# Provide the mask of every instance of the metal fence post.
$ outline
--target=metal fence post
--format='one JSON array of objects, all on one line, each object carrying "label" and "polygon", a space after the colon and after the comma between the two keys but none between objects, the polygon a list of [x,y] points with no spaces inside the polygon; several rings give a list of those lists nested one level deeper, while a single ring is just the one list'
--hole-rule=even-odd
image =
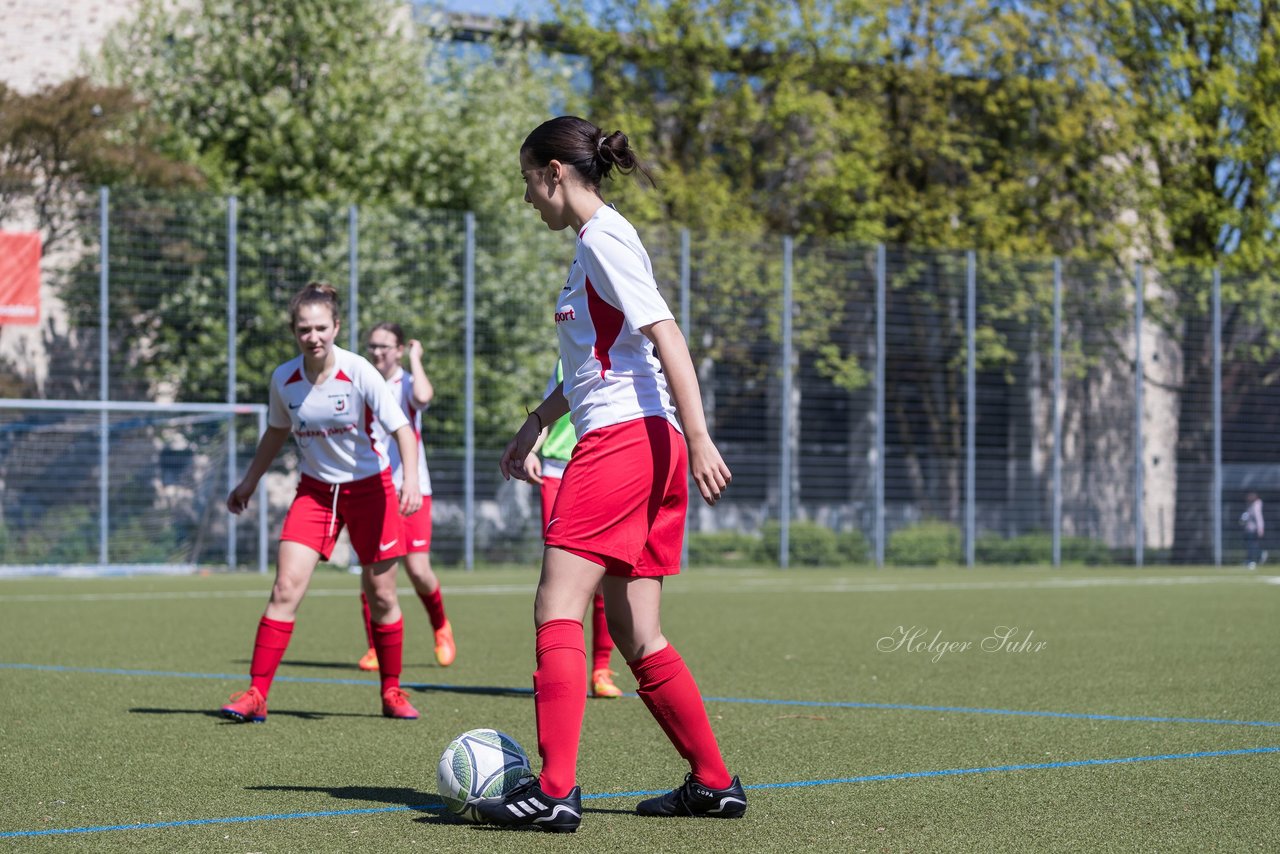
[{"label": "metal fence post", "polygon": [[1212,501],[1211,510],[1214,566],[1221,566],[1223,557],[1222,478],[1222,353],[1221,330],[1221,281],[1220,268],[1215,267],[1213,271],[1212,288],[1212,452]]},{"label": "metal fence post", "polygon": [[[691,250],[689,229],[683,228],[680,232],[680,322],[686,343],[691,341],[691,297],[690,293],[691,281]],[[689,514],[686,513],[684,523],[684,537],[682,542],[681,565],[686,569],[689,565],[688,553],[689,547]]]},{"label": "metal fence post", "polygon": [[[101,186],[99,193],[100,248],[99,303],[99,360],[100,400],[105,401],[110,400],[109,379],[109,349],[108,345],[109,329],[108,293],[109,289],[109,187]],[[99,489],[100,510],[99,517],[99,564],[103,567],[108,566],[109,552],[109,459],[110,425],[108,413],[104,408],[100,414]]]},{"label": "metal fence post", "polygon": [[886,412],[885,378],[886,372],[886,252],[884,244],[876,244],[876,297],[875,366],[875,469],[873,486],[874,494],[874,537],[875,561],[877,568],[884,568],[885,548]]},{"label": "metal fence post", "polygon": [[[237,396],[237,330],[238,246],[237,241],[238,201],[236,196],[232,195],[227,198],[227,276],[228,280],[227,313],[227,404],[235,404]],[[228,492],[236,485],[238,473],[236,415],[230,415],[228,421],[228,443],[227,464]],[[237,515],[228,513],[226,552],[228,568],[235,569],[237,562]]]},{"label": "metal fence post", "polygon": [[975,561],[976,509],[976,424],[977,416],[976,393],[976,256],[974,250],[967,250],[966,255],[966,327],[967,349],[966,376],[966,450],[965,553],[966,567],[973,568]]},{"label": "metal fence post", "polygon": [[791,485],[791,432],[793,428],[791,414],[791,399],[793,388],[792,328],[793,316],[792,296],[793,256],[793,238],[788,236],[783,238],[783,272],[782,353],[780,442],[780,468],[779,517],[780,527],[779,566],[785,570],[789,565],[789,530],[792,500]]},{"label": "metal fence post", "polygon": [[1060,258],[1053,258],[1053,351],[1052,458],[1052,565],[1056,568],[1061,566],[1062,499],[1062,429],[1063,425],[1062,366],[1062,267]]},{"label": "metal fence post", "polygon": [[358,253],[358,206],[352,203],[348,209],[349,269],[349,316],[348,349],[353,352],[359,352],[358,303],[359,298]]},{"label": "metal fence post", "polygon": [[1134,552],[1135,566],[1140,567],[1144,566],[1144,473],[1143,456],[1144,452],[1143,433],[1143,376],[1142,331],[1144,311],[1144,269],[1139,263],[1136,267],[1134,329],[1135,341],[1134,378],[1135,387],[1134,416],[1134,529],[1135,541]]},{"label": "metal fence post", "polygon": [[464,263],[464,338],[465,342],[464,395],[464,563],[466,570],[474,570],[475,526],[475,455],[475,336],[476,332],[475,313],[475,215],[471,211],[464,214],[465,236]]},{"label": "metal fence post", "polygon": [[[262,574],[267,573],[269,557],[268,550],[268,494],[265,484],[260,482],[258,488],[258,571]],[[268,425],[266,408],[258,410],[257,423],[259,436],[265,433]]]}]

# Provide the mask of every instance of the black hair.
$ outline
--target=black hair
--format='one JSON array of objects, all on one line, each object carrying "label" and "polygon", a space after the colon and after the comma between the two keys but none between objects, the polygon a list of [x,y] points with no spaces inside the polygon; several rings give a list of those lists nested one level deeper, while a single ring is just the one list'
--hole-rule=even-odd
[{"label": "black hair", "polygon": [[545,166],[553,159],[572,166],[588,185],[598,189],[605,178],[609,177],[614,167],[626,175],[638,170],[653,185],[653,178],[641,163],[631,146],[626,135],[620,129],[607,134],[603,129],[584,119],[574,116],[561,116],[544,122],[528,134],[521,147],[538,166]]}]

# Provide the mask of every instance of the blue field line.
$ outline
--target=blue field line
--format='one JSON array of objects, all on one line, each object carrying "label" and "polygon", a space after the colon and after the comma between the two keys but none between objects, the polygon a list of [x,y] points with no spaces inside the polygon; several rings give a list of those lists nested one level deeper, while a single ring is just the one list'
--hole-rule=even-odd
[{"label": "blue field line", "polygon": [[[880,774],[844,778],[745,785],[746,790],[785,789],[983,774],[1115,765],[1175,760],[1242,756],[1280,753],[1280,746],[1249,748],[1199,752],[1009,765]],[[11,838],[184,827],[219,824],[378,814],[415,811],[429,811],[444,806],[440,799],[431,799],[419,804],[370,808],[198,819],[164,822],[0,832],[0,838]],[[665,794],[665,790],[637,791],[588,794],[582,796],[583,801],[655,796]]]},{"label": "blue field line", "polygon": [[[1280,728],[1280,722],[1207,718],[1105,714],[974,707],[841,701],[821,701],[703,696],[705,702],[792,707],[909,711],[1125,722],[1178,723]],[[245,678],[244,674],[205,673],[63,666],[0,662],[0,669],[138,676],[240,681]],[[402,686],[409,689],[449,691],[465,693],[491,693],[532,695],[532,688],[493,686],[473,686],[438,683],[404,682]],[[351,678],[276,676],[275,682],[371,686],[380,684],[375,680]],[[625,693],[623,697],[636,698],[635,693]]]}]

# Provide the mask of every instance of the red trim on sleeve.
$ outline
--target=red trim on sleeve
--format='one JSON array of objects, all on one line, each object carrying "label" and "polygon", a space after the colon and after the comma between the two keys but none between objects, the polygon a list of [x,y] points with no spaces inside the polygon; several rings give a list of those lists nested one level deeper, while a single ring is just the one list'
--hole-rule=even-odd
[{"label": "red trim on sleeve", "polygon": [[[375,421],[373,411],[366,403],[364,410],[364,431],[369,442],[370,448],[380,459],[382,456],[377,450],[373,430],[373,426]],[[388,442],[394,441],[392,436],[388,433]]]},{"label": "red trim on sleeve", "polygon": [[589,277],[586,277],[586,286],[588,309],[596,335],[596,342],[593,348],[593,354],[601,365],[600,375],[602,379],[611,366],[609,351],[618,338],[625,318],[623,312],[609,304],[598,294]]}]

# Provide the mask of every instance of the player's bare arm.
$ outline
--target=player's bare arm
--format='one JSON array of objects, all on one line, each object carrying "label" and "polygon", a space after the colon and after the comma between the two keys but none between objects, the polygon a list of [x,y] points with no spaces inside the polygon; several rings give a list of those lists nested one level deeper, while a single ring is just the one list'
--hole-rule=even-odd
[{"label": "player's bare arm", "polygon": [[500,469],[505,479],[509,480],[513,477],[520,480],[530,480],[525,465],[526,458],[537,446],[542,437],[544,430],[569,411],[568,402],[563,393],[563,386],[560,385],[536,408],[529,415],[505,450],[500,460]]},{"label": "player's bare arm", "polygon": [[407,424],[398,429],[392,434],[398,446],[401,455],[403,478],[400,493],[400,511],[403,516],[413,515],[422,505],[422,497],[418,480],[418,455],[419,451],[417,438],[411,425]]},{"label": "player's bare arm", "polygon": [[261,437],[254,457],[244,477],[228,496],[226,506],[231,513],[237,515],[244,510],[256,489],[259,481],[288,439],[291,432],[290,427],[268,427]]},{"label": "player's bare arm", "polygon": [[434,398],[434,387],[426,373],[423,362],[423,347],[419,339],[409,339],[408,346],[410,369],[412,380],[412,397],[414,405],[419,409],[424,409]]},{"label": "player's bare arm", "polygon": [[695,369],[684,337],[674,320],[666,319],[640,329],[654,344],[688,445],[690,471],[704,500],[710,505],[715,505],[732,479],[731,472],[711,439],[705,418]]}]

